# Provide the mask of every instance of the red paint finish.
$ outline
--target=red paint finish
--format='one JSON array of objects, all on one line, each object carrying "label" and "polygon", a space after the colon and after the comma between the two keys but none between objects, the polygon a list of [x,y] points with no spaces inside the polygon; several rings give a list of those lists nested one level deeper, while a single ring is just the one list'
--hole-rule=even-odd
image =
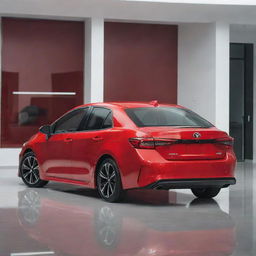
[{"label": "red paint finish", "polygon": [[[2,111],[1,120],[1,147],[20,147],[22,143],[34,134],[42,124],[53,122],[56,118],[64,113],[69,109],[83,103],[83,71],[84,65],[83,61],[84,51],[84,23],[80,22],[41,20],[7,18],[3,18],[2,23],[2,37],[3,41],[2,48],[2,100],[1,107]],[[57,95],[59,96],[33,94],[35,95],[13,95],[14,91],[33,92],[75,92],[76,96]]]},{"label": "red paint finish", "polygon": [[176,105],[177,99],[177,26],[171,25],[142,24],[105,22],[105,44],[104,87],[104,101],[148,101],[157,99],[161,102],[170,102]]},{"label": "red paint finish", "polygon": [[[54,134],[47,140],[45,134],[39,132],[23,146],[20,156],[22,158],[27,149],[33,150],[39,162],[41,179],[58,181],[88,186],[95,189],[95,172],[97,163],[102,156],[109,155],[115,160],[119,168],[123,186],[124,189],[143,187],[160,180],[173,179],[227,178],[234,177],[234,171],[236,160],[232,146],[222,144],[223,140],[228,142],[232,139],[224,132],[219,130],[215,127],[206,128],[166,127],[137,127],[126,114],[125,109],[130,108],[155,108],[153,105],[145,103],[95,103],[81,106],[77,108],[92,107],[102,107],[107,108],[112,111],[113,117],[113,127],[100,130],[90,130],[58,133]],[[130,138],[143,138],[161,142],[177,140],[183,141],[196,139],[192,135],[198,131],[201,135],[196,144],[187,144],[181,141],[181,144],[167,145],[160,145],[153,148],[134,147],[130,142]],[[168,107],[185,109],[176,105],[164,105],[160,104],[159,107]],[[200,140],[214,140],[220,140],[220,142],[212,142],[200,144]]]}]

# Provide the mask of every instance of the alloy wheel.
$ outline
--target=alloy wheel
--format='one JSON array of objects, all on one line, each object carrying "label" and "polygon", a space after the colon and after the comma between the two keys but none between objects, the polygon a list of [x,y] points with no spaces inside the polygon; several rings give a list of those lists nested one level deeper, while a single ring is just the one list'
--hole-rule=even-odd
[{"label": "alloy wheel", "polygon": [[30,156],[32,155],[28,156],[24,159],[24,160],[21,167],[21,171],[23,179],[29,184],[31,185],[35,184],[40,180],[39,171],[39,167],[38,162],[35,156]]},{"label": "alloy wheel", "polygon": [[98,175],[98,181],[99,189],[101,193],[105,198],[109,198],[110,197],[114,194],[116,187],[116,172],[115,168],[111,163],[107,162],[100,168]]}]

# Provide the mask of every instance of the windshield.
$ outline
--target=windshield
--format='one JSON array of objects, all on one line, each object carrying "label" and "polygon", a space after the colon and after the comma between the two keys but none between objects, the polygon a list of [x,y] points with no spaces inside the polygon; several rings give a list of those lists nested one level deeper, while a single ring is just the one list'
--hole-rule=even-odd
[{"label": "windshield", "polygon": [[191,127],[195,127],[208,128],[213,126],[212,124],[201,117],[195,113],[187,109],[178,108],[174,107],[146,107],[144,108],[130,108],[125,110],[127,114],[134,123],[139,127],[165,126]]}]

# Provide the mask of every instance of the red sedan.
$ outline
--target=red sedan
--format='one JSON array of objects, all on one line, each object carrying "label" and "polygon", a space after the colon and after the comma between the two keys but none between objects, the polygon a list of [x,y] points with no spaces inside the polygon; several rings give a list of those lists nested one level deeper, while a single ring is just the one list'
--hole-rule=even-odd
[{"label": "red sedan", "polygon": [[50,181],[55,181],[81,185],[91,188],[96,188],[103,199],[110,202],[120,201],[123,197],[125,190],[134,188],[155,189],[190,188],[196,197],[210,198],[216,196],[222,188],[235,184],[234,171],[236,159],[233,149],[233,139],[226,133],[219,130],[210,123],[190,110],[177,105],[159,104],[155,101],[149,103],[99,103],[83,105],[72,109],[50,125],[43,126],[28,142],[24,143],[20,156],[19,176],[23,179],[24,183],[30,187],[42,187]]}]

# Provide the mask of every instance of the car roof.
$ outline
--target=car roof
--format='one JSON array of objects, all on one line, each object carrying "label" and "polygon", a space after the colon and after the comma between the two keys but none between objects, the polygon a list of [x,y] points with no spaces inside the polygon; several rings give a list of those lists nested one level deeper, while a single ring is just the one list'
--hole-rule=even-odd
[{"label": "car roof", "polygon": [[124,109],[129,108],[135,108],[150,107],[154,107],[158,106],[163,107],[174,107],[183,108],[182,106],[175,104],[160,104],[156,101],[148,102],[130,102],[126,101],[128,102],[102,102],[86,104],[79,106],[80,107],[92,106],[109,107],[116,107]]}]

